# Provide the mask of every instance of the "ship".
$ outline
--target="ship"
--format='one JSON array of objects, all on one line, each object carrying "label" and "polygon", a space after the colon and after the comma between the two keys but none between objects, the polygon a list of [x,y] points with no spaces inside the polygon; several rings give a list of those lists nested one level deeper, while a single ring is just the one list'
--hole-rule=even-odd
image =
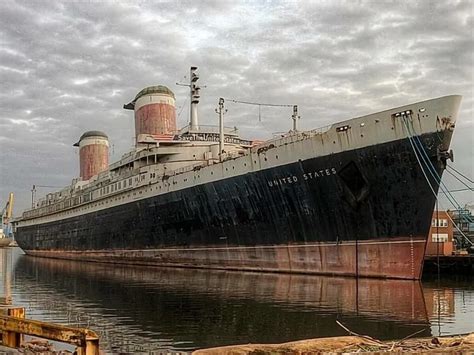
[{"label": "ship", "polygon": [[292,130],[263,141],[241,138],[238,129],[224,127],[225,100],[220,98],[217,110],[219,126],[200,125],[198,121],[199,86],[197,68],[190,67],[190,123],[181,129],[176,128],[175,95],[168,87],[160,85],[144,88],[123,108],[134,111],[135,129],[135,147],[109,166],[108,135],[100,131],[87,131],[75,145],[79,148],[79,175],[65,189],[49,193],[13,221],[16,242],[30,256],[97,262],[178,267],[408,279],[420,279],[427,237],[441,177],[452,152],[449,148],[461,100],[459,95],[444,96],[346,120],[321,128],[303,131],[297,129],[298,110],[294,106]]}]

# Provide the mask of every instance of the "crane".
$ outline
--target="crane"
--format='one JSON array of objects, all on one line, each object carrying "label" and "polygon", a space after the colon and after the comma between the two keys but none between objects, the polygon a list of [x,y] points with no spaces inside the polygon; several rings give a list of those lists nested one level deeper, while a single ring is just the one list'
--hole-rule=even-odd
[{"label": "crane", "polygon": [[14,197],[13,193],[10,193],[9,196],[8,200],[4,208],[2,209],[1,214],[1,215],[0,238],[9,237],[11,233],[11,230],[9,226],[9,222],[11,217],[12,217],[12,213],[14,201]]}]

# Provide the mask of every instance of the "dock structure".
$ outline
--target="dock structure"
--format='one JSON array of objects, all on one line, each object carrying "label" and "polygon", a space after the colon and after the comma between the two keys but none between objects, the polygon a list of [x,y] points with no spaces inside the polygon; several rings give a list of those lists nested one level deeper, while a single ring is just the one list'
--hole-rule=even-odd
[{"label": "dock structure", "polygon": [[0,315],[0,330],[2,333],[2,346],[16,349],[22,346],[24,335],[27,335],[65,343],[77,346],[76,351],[77,355],[99,355],[99,336],[93,331],[88,329],[71,327],[35,320],[25,319],[25,312],[24,308],[18,307],[10,307],[5,309],[4,313]]},{"label": "dock structure", "polygon": [[429,255],[425,256],[424,265],[424,273],[437,273],[439,269],[440,273],[451,273],[470,275],[474,272],[474,255],[470,254],[466,255]]},{"label": "dock structure", "polygon": [[427,239],[424,261],[423,273],[442,273],[471,274],[474,270],[474,254],[469,254],[468,250],[459,248],[461,239],[456,237],[455,218],[451,216],[454,212],[446,211],[441,211],[435,210],[433,213],[431,227]]}]

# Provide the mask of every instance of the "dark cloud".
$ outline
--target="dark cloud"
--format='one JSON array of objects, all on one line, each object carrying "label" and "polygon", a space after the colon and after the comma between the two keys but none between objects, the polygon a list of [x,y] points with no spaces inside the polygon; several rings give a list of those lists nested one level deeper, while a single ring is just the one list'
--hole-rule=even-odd
[{"label": "dark cloud", "polygon": [[[176,94],[180,126],[188,122],[187,89],[174,84],[188,74],[190,64],[199,66],[203,86],[199,117],[203,123],[212,124],[217,120],[214,110],[219,97],[266,102],[300,104],[301,125],[307,129],[411,102],[454,93],[463,95],[464,99],[453,144],[456,151],[456,167],[473,177],[472,165],[474,140],[473,103],[473,14],[471,1],[358,1],[240,2],[220,1],[187,2],[135,1],[79,1],[57,2],[3,0],[0,4],[0,145],[0,204],[10,190],[18,196],[18,211],[28,205],[31,185],[66,185],[77,172],[77,153],[71,146],[86,129],[106,130],[113,142],[113,159],[117,159],[132,146],[133,124],[131,113],[120,108],[144,86],[159,84],[168,85]],[[228,102],[227,124],[239,126],[243,135],[259,138],[270,137],[273,132],[287,131],[291,127],[290,109],[246,107]],[[459,196],[463,203],[473,200],[472,195]]]}]

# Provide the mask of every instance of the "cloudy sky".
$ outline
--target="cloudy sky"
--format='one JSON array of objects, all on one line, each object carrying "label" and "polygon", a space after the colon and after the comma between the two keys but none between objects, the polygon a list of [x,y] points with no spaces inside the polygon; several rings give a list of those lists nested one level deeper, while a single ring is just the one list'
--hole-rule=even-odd
[{"label": "cloudy sky", "polygon": [[[425,99],[452,94],[462,94],[464,98],[453,143],[456,158],[454,167],[473,179],[473,9],[471,1],[401,1],[383,0],[361,1],[176,1],[164,2],[147,0],[123,1],[18,1],[0,0],[0,205],[4,205],[8,192],[13,191],[17,196],[16,213],[30,204],[32,185],[65,186],[78,174],[78,154],[72,146],[84,131],[95,129],[107,131],[113,145],[111,159],[115,160],[131,148],[133,141],[133,113],[122,109],[144,86],[165,84],[176,93],[180,127],[188,122],[187,88],[174,85],[178,81],[184,81],[191,65],[199,66],[201,85],[205,85],[199,110],[201,123],[216,124],[215,106],[219,97],[273,103],[299,104],[302,128],[314,128],[344,119]],[[291,128],[290,108],[262,108],[260,122],[257,108],[229,103],[226,125],[240,127],[242,136],[261,139]],[[462,204],[474,200],[473,194],[465,192],[455,195]],[[446,179],[447,186],[454,189],[465,187],[453,179]],[[41,188],[37,193],[44,194],[51,189]]]}]

